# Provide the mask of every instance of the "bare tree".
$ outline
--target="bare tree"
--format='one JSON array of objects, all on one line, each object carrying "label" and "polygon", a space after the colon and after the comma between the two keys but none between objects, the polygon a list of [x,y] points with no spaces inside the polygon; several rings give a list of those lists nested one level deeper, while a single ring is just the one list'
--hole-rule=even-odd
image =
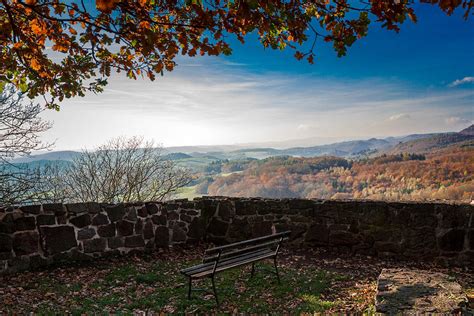
[{"label": "bare tree", "polygon": [[16,156],[27,155],[33,151],[50,148],[51,144],[46,144],[41,141],[39,137],[41,133],[46,131],[52,126],[49,122],[42,120],[39,116],[42,110],[41,106],[32,102],[25,102],[22,94],[16,92],[12,85],[6,85],[0,96],[0,205],[5,204],[32,202],[37,201],[40,192],[41,172],[38,167],[32,168],[25,164],[13,164],[9,161]]},{"label": "bare tree", "polygon": [[165,159],[161,153],[161,149],[154,146],[153,142],[145,142],[142,137],[127,138],[117,138],[112,140],[92,151],[85,151],[78,157],[74,159],[64,178],[70,195],[76,200],[83,201],[90,201],[111,203],[137,201],[162,200],[169,197],[181,187],[189,183],[190,179],[188,171],[179,167],[171,160]]},{"label": "bare tree", "polygon": [[41,119],[39,115],[42,111],[41,105],[30,102],[25,102],[23,95],[16,92],[12,85],[7,85],[0,96],[0,159],[4,161],[17,155],[27,155],[36,150],[48,149],[52,144],[46,144],[39,139],[40,134],[51,128],[51,124]]}]

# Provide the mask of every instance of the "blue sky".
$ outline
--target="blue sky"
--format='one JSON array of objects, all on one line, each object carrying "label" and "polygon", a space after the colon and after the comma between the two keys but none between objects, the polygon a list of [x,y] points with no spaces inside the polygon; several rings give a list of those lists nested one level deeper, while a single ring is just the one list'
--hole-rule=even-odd
[{"label": "blue sky", "polygon": [[428,5],[417,5],[416,10],[419,19],[418,23],[406,22],[399,33],[382,30],[378,24],[371,25],[368,36],[356,42],[345,57],[338,58],[329,43],[318,42],[316,50],[317,57],[314,65],[295,60],[291,50],[281,51],[265,50],[253,36],[249,36],[245,44],[233,42],[234,53],[228,57],[199,57],[178,59],[178,68],[153,82],[141,79],[134,81],[118,75],[113,75],[104,93],[64,101],[60,112],[46,111],[43,116],[54,123],[54,127],[43,136],[46,141],[56,140],[56,149],[92,148],[112,137],[140,135],[166,146],[275,142],[293,139],[306,139],[307,146],[336,140],[391,136],[440,131],[457,131],[474,122],[474,18],[464,21],[460,11],[449,17],[435,7]]}]

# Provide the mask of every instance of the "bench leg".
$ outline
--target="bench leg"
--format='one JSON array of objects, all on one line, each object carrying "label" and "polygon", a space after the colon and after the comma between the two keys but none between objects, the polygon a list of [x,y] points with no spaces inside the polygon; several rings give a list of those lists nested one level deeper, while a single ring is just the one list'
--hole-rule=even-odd
[{"label": "bench leg", "polygon": [[278,270],[277,263],[277,259],[278,258],[274,257],[274,263],[275,271],[279,285],[281,283],[280,280],[279,272]]},{"label": "bench leg", "polygon": [[211,277],[212,286],[216,302],[217,306],[219,306],[219,303],[217,294],[215,285],[214,276]]},{"label": "bench leg", "polygon": [[188,300],[191,299],[192,282],[192,279],[193,278],[189,277],[189,281],[188,294]]},{"label": "bench leg", "polygon": [[251,278],[253,278],[255,271],[255,263],[252,263],[251,276]]}]

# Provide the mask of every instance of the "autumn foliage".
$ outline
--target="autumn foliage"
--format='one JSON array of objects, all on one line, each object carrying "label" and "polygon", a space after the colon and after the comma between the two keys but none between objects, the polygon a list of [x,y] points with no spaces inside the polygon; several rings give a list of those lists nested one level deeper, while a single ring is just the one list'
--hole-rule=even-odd
[{"label": "autumn foliage", "polygon": [[474,150],[471,146],[466,148],[451,148],[422,155],[414,154],[388,155],[364,160],[350,161],[341,158],[333,157],[300,158],[286,157],[277,157],[249,163],[248,167],[242,172],[218,177],[208,185],[208,194],[213,195],[240,196],[258,196],[278,198],[291,197],[316,198],[331,198],[342,199],[346,198],[388,200],[408,200],[419,201],[442,200],[469,202],[474,199]]},{"label": "autumn foliage", "polygon": [[[187,56],[231,54],[230,39],[236,38],[243,43],[248,33],[257,34],[263,46],[278,49],[295,49],[295,57],[313,63],[318,40],[331,43],[339,56],[345,55],[347,47],[366,35],[370,21],[379,21],[384,28],[397,31],[406,18],[417,21],[412,1],[365,1],[293,0],[289,1],[237,0],[184,0],[96,0],[95,6],[90,1],[42,0],[0,0],[0,86],[9,81],[31,98],[43,95],[48,106],[58,108],[58,101],[78,95],[83,96],[86,91],[101,92],[113,70],[124,73],[129,77],[145,76],[153,80],[157,74],[175,69],[177,55]],[[474,0],[422,0],[437,5],[449,15],[459,6],[463,9],[467,19]]]}]

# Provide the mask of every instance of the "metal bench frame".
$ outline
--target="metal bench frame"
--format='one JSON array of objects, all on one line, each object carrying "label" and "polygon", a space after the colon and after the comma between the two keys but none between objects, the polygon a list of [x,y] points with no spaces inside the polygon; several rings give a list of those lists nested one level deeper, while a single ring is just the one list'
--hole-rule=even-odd
[{"label": "metal bench frame", "polygon": [[[218,307],[219,303],[215,283],[215,275],[220,272],[252,263],[251,278],[255,275],[255,263],[267,259],[273,259],[273,263],[275,271],[269,271],[275,274],[280,284],[280,277],[277,265],[277,259],[281,246],[282,242],[289,239],[290,231],[283,232],[234,243],[218,247],[211,248],[206,250],[201,264],[189,267],[180,271],[184,275],[188,278],[188,299],[191,299],[191,295],[192,291],[207,291],[204,289],[192,288],[192,281],[208,277],[211,279],[212,287],[212,293],[214,296]],[[259,258],[258,254],[259,250],[262,253]],[[219,267],[219,263],[225,264]],[[252,254],[256,255],[252,259]],[[271,248],[277,246],[274,250]]]}]

